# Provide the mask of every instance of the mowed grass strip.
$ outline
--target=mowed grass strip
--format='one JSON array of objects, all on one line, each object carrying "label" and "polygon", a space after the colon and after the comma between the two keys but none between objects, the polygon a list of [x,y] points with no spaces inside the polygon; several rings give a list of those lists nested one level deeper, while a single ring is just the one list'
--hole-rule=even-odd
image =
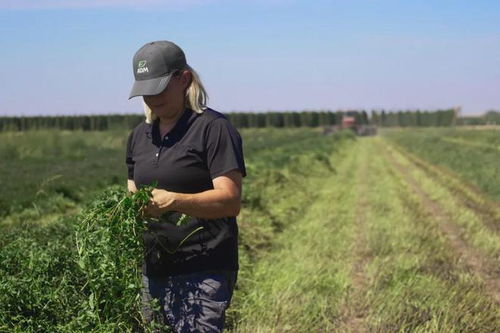
[{"label": "mowed grass strip", "polygon": [[446,168],[435,166],[416,156],[404,150],[403,148],[396,145],[391,146],[406,159],[420,169],[427,175],[440,185],[448,189],[459,202],[459,205],[466,207],[474,211],[487,227],[497,234],[500,230],[500,206],[485,195],[480,189],[473,185],[460,179],[454,172]]},{"label": "mowed grass strip", "polygon": [[[256,266],[252,273],[249,291],[238,306],[239,320],[233,330],[239,332],[460,332],[466,331],[491,332],[500,324],[497,308],[478,278],[459,263],[459,258],[451,250],[432,217],[428,215],[415,193],[411,191],[403,176],[397,174],[392,164],[382,153],[382,143],[373,138],[357,140],[356,147],[350,147],[335,175],[324,179],[318,187],[318,199],[291,228],[285,230],[275,241],[276,245]],[[365,206],[361,215],[364,219],[362,232],[356,222],[360,213],[356,208],[361,201]],[[352,272],[355,265],[366,265],[358,268],[363,282],[356,282]],[[361,237],[369,242],[360,250],[357,240]],[[368,172],[360,172],[364,165]],[[356,311],[364,312],[357,318]],[[345,313],[356,319],[345,318]],[[360,258],[359,254],[365,254],[367,258]]]},{"label": "mowed grass strip", "polygon": [[340,332],[361,332],[366,331],[366,319],[369,309],[367,302],[367,295],[370,279],[367,273],[367,269],[368,265],[372,259],[372,252],[369,246],[368,239],[368,234],[366,230],[367,225],[372,218],[371,215],[370,198],[369,194],[372,185],[369,176],[372,155],[368,150],[371,146],[366,142],[367,138],[359,138],[358,162],[355,178],[356,203],[354,220],[355,232],[351,234],[351,239],[349,243],[350,248],[348,252],[350,257],[351,269],[349,287],[343,298],[339,317],[336,324],[336,330]]},{"label": "mowed grass strip", "polygon": [[[395,149],[391,149],[391,154],[407,171],[410,176],[418,182],[419,186],[432,201],[436,203],[439,207],[450,219],[453,223],[462,228],[461,237],[471,245],[481,251],[493,261],[496,261],[495,266],[500,267],[500,234],[491,231],[486,222],[482,220],[482,216],[471,207],[465,206],[460,199],[453,191],[442,185],[436,180],[429,176]],[[496,221],[497,225],[500,221]]]},{"label": "mowed grass strip", "polygon": [[405,178],[395,167],[384,151],[383,143],[378,137],[372,140],[373,159],[371,164],[370,197],[371,219],[367,231],[373,257],[368,270],[372,282],[368,295],[369,314],[366,320],[368,332],[493,332],[500,326],[500,319],[497,308],[480,281],[475,275],[459,264],[459,259],[450,247],[433,218],[427,212],[417,194],[413,192]]},{"label": "mowed grass strip", "polygon": [[316,200],[309,205],[301,207],[303,214],[296,219],[288,221],[290,225],[274,240],[273,250],[255,264],[245,297],[238,305],[239,320],[232,330],[238,332],[304,332],[331,331],[337,325],[341,301],[348,288],[351,265],[347,262],[349,245],[353,237],[356,198],[354,185],[356,168],[359,156],[357,143],[353,142],[339,154],[334,162],[336,172],[331,172],[320,178],[311,179],[307,186],[318,194]]}]

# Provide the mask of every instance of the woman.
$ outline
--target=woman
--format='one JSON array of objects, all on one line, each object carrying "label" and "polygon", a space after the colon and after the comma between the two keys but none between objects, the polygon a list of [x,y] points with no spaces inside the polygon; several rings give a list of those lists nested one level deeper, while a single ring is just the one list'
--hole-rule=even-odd
[{"label": "woman", "polygon": [[[128,169],[128,189],[133,192],[139,187],[157,182],[151,201],[144,209],[145,216],[160,220],[151,219],[144,235],[145,257],[143,268],[144,291],[143,296],[145,321],[159,321],[178,332],[220,332],[223,328],[225,311],[229,305],[237,275],[238,265],[237,239],[238,235],[236,220],[240,207],[242,177],[246,175],[241,138],[238,132],[222,114],[206,107],[206,93],[195,71],[187,65],[184,53],[174,42],[157,41],[146,44],[137,51],[133,60],[135,80],[130,97],[143,96],[146,120],[134,129],[128,139],[126,161]],[[175,218],[182,214],[190,216],[186,222],[179,226],[166,221],[166,212],[173,212]],[[159,312],[151,309],[151,300],[157,300],[161,308]]]}]

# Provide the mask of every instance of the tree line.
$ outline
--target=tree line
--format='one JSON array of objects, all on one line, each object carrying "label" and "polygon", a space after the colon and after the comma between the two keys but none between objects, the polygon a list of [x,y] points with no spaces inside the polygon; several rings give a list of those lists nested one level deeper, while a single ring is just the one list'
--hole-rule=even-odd
[{"label": "tree line", "polygon": [[[407,111],[387,112],[383,110],[379,111],[371,111],[370,115],[365,111],[305,111],[283,112],[231,112],[225,114],[236,128],[262,127],[312,127],[341,125],[344,116],[355,117],[357,124],[365,125],[369,124],[384,127],[437,126],[450,126],[463,124],[458,116],[458,109],[446,109],[448,110],[424,111]],[[110,115],[92,115],[58,116],[0,117],[0,131],[21,131],[37,129],[54,129],[93,131],[101,131],[113,129],[131,129],[144,120],[144,116],[140,114],[112,114]]]},{"label": "tree line", "polygon": [[466,116],[458,118],[457,124],[460,125],[500,125],[500,111],[490,110],[483,115],[475,116]]},{"label": "tree line", "polygon": [[[89,115],[67,116],[46,116],[24,117],[0,117],[0,131],[22,131],[34,129],[48,129],[52,128],[69,130],[98,131],[113,129],[131,129],[144,120],[143,114],[131,115],[116,115]],[[322,111],[304,111],[302,112],[235,112],[225,113],[233,125],[238,128],[261,127],[314,127],[334,125],[340,124],[344,112]],[[369,122],[368,114],[364,111],[359,112],[354,112],[357,122],[361,124],[365,124]]]},{"label": "tree line", "polygon": [[412,111],[384,112],[386,111],[373,111],[371,115],[371,123],[378,126],[387,127],[421,127],[444,126],[452,126],[457,124],[459,109],[457,108],[452,108],[452,109],[429,111],[422,111],[418,110]]}]

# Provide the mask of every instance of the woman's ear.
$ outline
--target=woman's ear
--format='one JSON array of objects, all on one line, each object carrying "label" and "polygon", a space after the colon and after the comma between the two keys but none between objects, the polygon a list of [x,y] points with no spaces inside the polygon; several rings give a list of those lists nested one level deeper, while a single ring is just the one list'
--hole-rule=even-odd
[{"label": "woman's ear", "polygon": [[180,77],[180,81],[182,85],[185,89],[190,85],[192,79],[192,75],[190,71],[186,70],[184,70],[181,75]]}]

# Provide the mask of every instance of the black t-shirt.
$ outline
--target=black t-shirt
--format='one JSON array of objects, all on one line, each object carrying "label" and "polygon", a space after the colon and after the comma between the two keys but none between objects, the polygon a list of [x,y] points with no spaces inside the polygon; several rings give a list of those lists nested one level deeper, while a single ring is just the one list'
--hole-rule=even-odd
[{"label": "black t-shirt", "polygon": [[[211,109],[206,109],[201,115],[189,109],[186,109],[171,131],[161,138],[157,119],[153,124],[141,123],[133,130],[128,139],[126,157],[129,179],[133,179],[138,188],[157,182],[157,188],[180,193],[196,193],[213,189],[212,179],[233,170],[238,170],[246,177],[246,172],[240,135],[224,115]],[[238,230],[235,216],[216,219],[206,219],[191,217],[182,227],[163,221],[149,223],[148,230],[144,233],[145,255],[144,273],[151,276],[183,274],[207,270],[238,270],[238,252],[237,248]],[[182,242],[191,233],[192,235]]]}]

